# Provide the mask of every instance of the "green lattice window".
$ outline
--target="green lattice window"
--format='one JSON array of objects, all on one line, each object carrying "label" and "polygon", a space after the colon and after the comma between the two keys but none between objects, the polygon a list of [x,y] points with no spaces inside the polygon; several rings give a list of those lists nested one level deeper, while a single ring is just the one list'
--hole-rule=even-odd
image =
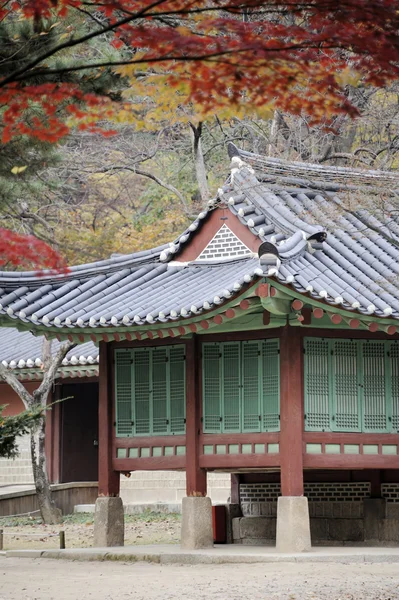
[{"label": "green lattice window", "polygon": [[309,431],[376,432],[399,432],[399,343],[390,341],[326,339],[322,338],[305,338],[305,429]]},{"label": "green lattice window", "polygon": [[155,435],[176,434],[185,433],[185,398],[186,394],[185,373],[185,349],[183,345],[152,348],[126,349],[115,350],[115,385],[116,407],[116,435],[120,437],[127,437],[139,435]]},{"label": "green lattice window", "polygon": [[203,427],[205,433],[217,433],[279,431],[279,342],[276,338],[271,340],[213,343],[204,343],[202,348],[203,372]]}]

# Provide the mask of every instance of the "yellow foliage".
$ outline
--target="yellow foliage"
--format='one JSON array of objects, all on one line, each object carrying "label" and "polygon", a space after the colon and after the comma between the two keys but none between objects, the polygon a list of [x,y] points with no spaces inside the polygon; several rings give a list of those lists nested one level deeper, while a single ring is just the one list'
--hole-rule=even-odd
[{"label": "yellow foliage", "polygon": [[69,264],[76,264],[106,258],[115,253],[127,254],[158,246],[171,241],[187,226],[187,218],[177,209],[168,210],[159,220],[138,226],[133,225],[130,211],[126,209],[122,212],[104,215],[100,222],[93,226],[93,214],[87,206],[82,210],[78,209],[68,213],[66,218],[60,223],[55,232],[56,238]]},{"label": "yellow foliage", "polygon": [[11,173],[15,175],[22,173],[27,169],[27,166],[15,166],[11,169]]},{"label": "yellow foliage", "polygon": [[335,78],[337,82],[340,86],[350,85],[356,88],[361,78],[361,74],[355,71],[349,66],[343,70],[335,74]]}]

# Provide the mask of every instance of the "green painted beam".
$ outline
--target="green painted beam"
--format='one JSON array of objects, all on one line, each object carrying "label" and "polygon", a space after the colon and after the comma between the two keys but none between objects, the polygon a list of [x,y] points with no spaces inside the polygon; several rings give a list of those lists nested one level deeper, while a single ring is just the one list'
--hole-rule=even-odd
[{"label": "green painted beam", "polygon": [[[276,281],[266,277],[265,280],[271,286],[284,293],[290,300],[299,299],[305,304],[315,308],[321,308],[327,312],[340,315],[349,319],[356,318],[367,323],[376,322],[382,327],[392,325],[399,327],[399,320],[397,319],[379,317],[375,315],[365,315],[356,311],[357,310],[350,311],[337,307],[339,306],[330,305],[300,293]],[[338,327],[339,329],[344,328],[342,323]]]}]

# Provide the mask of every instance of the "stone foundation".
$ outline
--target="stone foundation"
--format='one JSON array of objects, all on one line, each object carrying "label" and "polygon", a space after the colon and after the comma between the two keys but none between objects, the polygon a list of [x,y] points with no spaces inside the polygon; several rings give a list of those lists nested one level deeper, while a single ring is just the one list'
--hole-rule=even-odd
[{"label": "stone foundation", "polygon": [[182,501],[182,516],[181,539],[181,548],[188,550],[209,548],[213,547],[212,507],[211,501],[209,497],[185,497]]},{"label": "stone foundation", "polygon": [[[381,498],[371,498],[371,487],[369,482],[347,481],[349,482],[305,482],[304,489],[308,502],[311,538],[314,545],[394,545],[399,544],[399,483],[382,483],[381,488]],[[240,504],[242,515],[235,518],[232,523],[233,542],[241,544],[266,545],[274,545],[276,541],[277,502],[280,497],[280,484],[275,482],[241,483],[240,488]]]},{"label": "stone foundation", "polygon": [[[332,546],[337,545],[395,545],[399,544],[399,504],[388,503],[383,499],[366,499],[361,502],[309,502],[310,529],[312,544]],[[274,545],[276,538],[277,502],[263,503],[259,509],[261,516],[246,516],[232,518],[233,543],[249,545]]]},{"label": "stone foundation", "polygon": [[311,550],[310,522],[309,521],[308,501],[306,497],[300,496],[295,497],[283,496],[278,498],[277,509],[276,538],[276,548],[278,552],[290,553],[293,552],[306,552]]},{"label": "stone foundation", "polygon": [[124,517],[123,504],[120,497],[100,497],[96,499],[94,519],[94,538],[93,547],[112,547],[124,545]]}]

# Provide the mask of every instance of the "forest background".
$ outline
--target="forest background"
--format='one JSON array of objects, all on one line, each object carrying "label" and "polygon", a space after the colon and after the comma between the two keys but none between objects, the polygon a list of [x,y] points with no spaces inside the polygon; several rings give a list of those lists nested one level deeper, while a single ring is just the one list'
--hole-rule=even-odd
[{"label": "forest background", "polygon": [[[0,24],[0,77],[7,83],[16,72],[29,74],[29,81],[18,80],[19,92],[52,83],[59,92],[63,85],[76,86],[88,97],[105,99],[105,105],[87,102],[84,97],[71,104],[65,97],[43,93],[40,101],[32,96],[23,101],[10,95],[1,109],[0,182],[0,226],[21,234],[32,234],[52,246],[71,265],[106,258],[113,253],[129,253],[172,241],[193,219],[224,182],[228,173],[227,142],[232,142],[246,150],[268,156],[321,164],[388,170],[399,168],[399,85],[394,70],[369,65],[374,78],[360,73],[352,50],[353,32],[345,37],[342,19],[356,21],[359,13],[341,15],[326,2],[314,1],[312,10],[298,2],[211,2],[217,38],[239,36],[241,31],[226,30],[226,19],[236,27],[257,27],[259,38],[289,39],[289,53],[281,47],[278,68],[259,63],[258,68],[264,83],[264,99],[252,98],[242,83],[238,83],[239,102],[235,96],[234,83],[227,77],[225,84],[227,102],[216,100],[207,107],[168,62],[135,62],[139,52],[168,52],[159,42],[138,43],[138,31],[120,27],[91,38],[92,31],[104,29],[138,6],[163,8],[162,16],[143,22],[131,21],[131,27],[150,27],[176,49],[185,39],[188,44],[203,24],[191,9],[204,3],[174,2],[174,9],[188,9],[190,14],[171,11],[171,2],[85,2],[41,2],[8,2]],[[305,54],[313,50],[315,35],[320,35],[315,18],[327,18],[336,17],[336,29],[325,38],[335,40],[331,52],[320,45],[316,50],[321,58],[330,53],[323,69],[335,77],[331,90],[320,84],[314,58]],[[205,72],[193,49],[206,94],[224,96]],[[342,10],[363,10],[368,3],[357,0],[341,3]],[[233,67],[250,70],[248,58],[243,54]],[[397,38],[388,62],[397,69]],[[32,56],[50,55],[31,70]],[[170,86],[170,76],[180,77],[178,86]],[[90,38],[86,42],[69,46],[70,40]],[[223,63],[211,65],[223,77]],[[365,49],[357,52],[362,59],[371,57]],[[19,268],[11,261],[5,261],[3,268]],[[180,45],[179,58],[191,52]],[[182,37],[178,42],[168,37],[169,32]],[[291,50],[294,37],[300,50]],[[256,66],[256,51],[252,45],[252,56]],[[365,22],[376,19],[372,11]],[[391,3],[381,0],[379,9]],[[302,68],[302,81],[296,77]]]}]

